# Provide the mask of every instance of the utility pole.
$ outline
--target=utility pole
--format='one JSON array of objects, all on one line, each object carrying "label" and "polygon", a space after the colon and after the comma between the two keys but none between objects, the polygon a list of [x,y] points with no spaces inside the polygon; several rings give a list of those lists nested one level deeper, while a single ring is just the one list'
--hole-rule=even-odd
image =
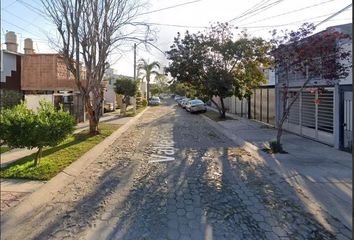
[{"label": "utility pole", "polygon": [[[137,45],[138,44],[134,43],[134,76],[133,74],[134,78],[134,83],[136,84],[137,79],[136,62],[136,51]],[[134,103],[133,110],[135,114],[136,108],[136,100],[134,96]]]},{"label": "utility pole", "polygon": [[136,51],[137,45],[138,44],[134,43],[134,76],[133,74],[134,78],[134,81],[136,81]]}]

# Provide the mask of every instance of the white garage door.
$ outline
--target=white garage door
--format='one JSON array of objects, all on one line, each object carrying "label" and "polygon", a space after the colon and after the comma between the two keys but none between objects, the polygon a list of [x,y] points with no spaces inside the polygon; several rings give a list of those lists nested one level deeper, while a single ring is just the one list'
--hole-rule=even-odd
[{"label": "white garage door", "polygon": [[[333,88],[311,88],[313,89],[308,89],[302,92],[292,107],[289,114],[287,122],[284,126],[287,130],[297,133],[304,136],[309,137],[328,144],[334,145],[333,125],[334,121],[334,99]],[[297,90],[293,90],[293,94],[294,96]]]}]

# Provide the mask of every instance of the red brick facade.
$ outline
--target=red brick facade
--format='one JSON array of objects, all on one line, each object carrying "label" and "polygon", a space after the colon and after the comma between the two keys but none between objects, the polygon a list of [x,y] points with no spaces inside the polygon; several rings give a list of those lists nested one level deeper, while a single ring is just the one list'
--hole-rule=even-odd
[{"label": "red brick facade", "polygon": [[60,55],[56,54],[32,54],[28,55],[24,55],[22,59],[22,79],[21,84],[22,90],[32,90],[53,91],[57,91],[62,90],[71,91],[76,89],[74,79],[72,75],[67,69],[63,59]]}]

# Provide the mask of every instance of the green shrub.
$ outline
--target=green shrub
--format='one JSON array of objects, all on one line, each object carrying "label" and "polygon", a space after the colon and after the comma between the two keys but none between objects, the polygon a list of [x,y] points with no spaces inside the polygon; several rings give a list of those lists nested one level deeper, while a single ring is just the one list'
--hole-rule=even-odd
[{"label": "green shrub", "polygon": [[37,155],[35,161],[35,165],[37,165],[42,153],[43,146],[55,146],[64,140],[67,136],[73,132],[74,128],[75,122],[72,116],[61,108],[60,110],[56,111],[54,107],[51,103],[42,101],[37,113],[27,108],[23,102],[11,109],[5,109],[0,118],[1,132],[2,136],[1,137],[10,148],[23,148],[25,147],[31,149],[37,147],[38,149]]},{"label": "green shrub", "polygon": [[20,92],[12,90],[1,90],[0,99],[0,107],[5,108],[10,108],[20,104],[23,96]]},{"label": "green shrub", "polygon": [[146,99],[144,98],[142,101],[142,106],[145,107],[149,104],[148,103]]},{"label": "green shrub", "polygon": [[137,108],[140,108],[142,105],[142,96],[140,91],[138,91],[136,95],[136,104]]}]

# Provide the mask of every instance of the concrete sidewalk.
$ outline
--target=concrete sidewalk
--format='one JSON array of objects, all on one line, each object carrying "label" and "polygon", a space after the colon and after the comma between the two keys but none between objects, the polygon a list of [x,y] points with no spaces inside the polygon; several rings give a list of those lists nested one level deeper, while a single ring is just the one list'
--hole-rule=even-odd
[{"label": "concrete sidewalk", "polygon": [[[4,153],[0,154],[0,166],[1,168],[5,167],[9,164],[22,158],[37,152],[37,149],[30,149],[23,148],[19,149],[14,149]],[[132,117],[121,117],[119,111],[118,109],[118,111],[110,113],[104,114],[100,119],[100,123],[115,124],[123,124],[127,122]],[[82,131],[88,128],[89,124],[89,120],[84,122],[79,123],[75,126],[75,130],[74,133],[77,133]]]},{"label": "concrete sidewalk", "polygon": [[328,213],[338,219],[352,230],[352,155],[346,152],[340,151],[332,147],[288,132],[284,132],[282,140],[284,148],[289,154],[268,154],[262,151],[265,144],[271,140],[274,140],[276,135],[276,129],[256,121],[250,120],[229,114],[234,120],[221,121],[216,123],[208,119],[217,128],[230,138],[253,153],[256,156],[262,159],[273,169],[287,180],[287,182],[299,190],[304,197],[310,199]]}]

